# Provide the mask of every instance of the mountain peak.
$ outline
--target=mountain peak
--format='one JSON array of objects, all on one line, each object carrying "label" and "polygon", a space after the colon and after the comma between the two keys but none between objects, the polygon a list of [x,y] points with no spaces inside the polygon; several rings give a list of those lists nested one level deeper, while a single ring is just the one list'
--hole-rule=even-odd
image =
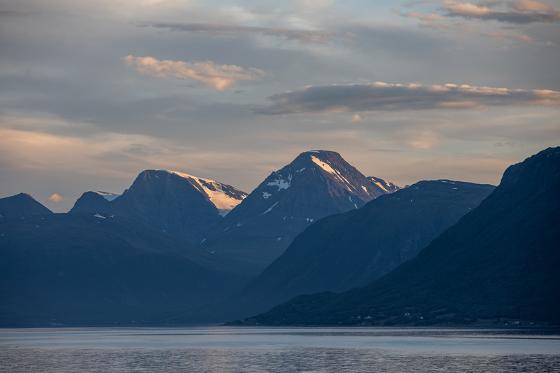
[{"label": "mountain peak", "polygon": [[294,237],[313,222],[326,216],[359,208],[374,198],[387,193],[369,180],[358,170],[350,164],[337,152],[324,150],[311,150],[299,154],[294,160],[287,165],[273,172],[237,207],[216,227],[204,245],[211,252],[215,252],[215,257],[229,255],[238,261],[238,257],[232,248],[238,243],[239,250],[251,251],[252,268],[247,271],[260,271],[283,251],[290,243]]},{"label": "mountain peak", "polygon": [[300,153],[290,164],[298,164],[304,162],[313,162],[313,160],[319,160],[323,162],[332,162],[336,163],[341,162],[346,162],[339,153],[333,151],[327,150],[310,150]]},{"label": "mountain peak", "polygon": [[18,194],[0,199],[0,218],[23,218],[34,215],[45,215],[52,214],[51,211],[36,200],[30,195],[26,193],[20,193]]},{"label": "mountain peak", "polygon": [[111,209],[111,203],[109,203],[119,196],[111,194],[113,193],[88,191],[82,194],[75,203],[69,213],[90,214],[92,215],[97,214],[101,214],[108,213]]},{"label": "mountain peak", "polygon": [[329,150],[309,150],[303,152],[299,154],[298,158],[301,157],[309,157],[313,156],[318,157],[330,157],[328,156],[342,158],[342,156],[337,152]]},{"label": "mountain peak", "polygon": [[36,201],[30,194],[22,192],[12,196],[6,197],[14,200],[24,201],[27,200],[27,201],[31,200],[36,202]]}]

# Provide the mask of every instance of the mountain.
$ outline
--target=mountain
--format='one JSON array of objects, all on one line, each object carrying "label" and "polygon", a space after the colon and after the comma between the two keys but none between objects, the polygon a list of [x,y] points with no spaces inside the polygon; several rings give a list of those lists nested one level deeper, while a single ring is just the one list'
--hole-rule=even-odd
[{"label": "mountain", "polygon": [[[103,192],[98,192],[88,191],[83,194],[76,202],[73,207],[70,211],[70,213],[75,214],[83,214],[81,213],[90,214],[110,214],[112,211],[112,206],[111,201],[118,197],[118,195],[110,194]],[[111,196],[108,199],[107,196]]]},{"label": "mountain", "polygon": [[221,273],[209,270],[198,264],[197,249],[147,226],[139,225],[118,217],[93,216],[84,214],[51,214],[31,217],[21,220],[0,220],[0,325],[9,326],[158,324],[196,322],[192,314],[200,314],[199,309],[209,303],[222,298],[241,285],[240,279]]},{"label": "mountain", "polygon": [[0,199],[0,221],[3,219],[23,219],[34,216],[41,215],[48,215],[53,213],[50,210],[34,199],[29,194],[21,193],[16,195]]},{"label": "mountain", "polygon": [[298,297],[267,312],[245,321],[246,324],[287,325],[404,325],[479,324],[502,325],[560,324],[560,245],[560,147],[547,149],[507,169],[499,186],[475,209],[433,241],[415,258],[400,266],[396,270],[364,287],[341,293],[323,293]]},{"label": "mountain", "polygon": [[368,203],[362,208],[324,218],[313,224],[297,237],[284,253],[260,274],[233,302],[245,312],[262,312],[297,295],[328,291],[342,291],[366,285],[373,280],[384,275],[415,256],[436,237],[475,207],[492,192],[494,186],[446,180],[420,182],[391,194],[384,195]]},{"label": "mountain", "polygon": [[246,197],[245,193],[231,186],[209,179],[202,178],[175,171],[159,170],[145,170],[139,174],[129,189],[119,196],[104,192],[86,192],[77,201],[71,212],[83,214],[111,214],[136,220],[160,230],[170,235],[193,242],[198,242],[209,228],[218,223],[221,219],[226,214]]},{"label": "mountain", "polygon": [[246,198],[221,221],[202,243],[202,247],[214,256],[226,268],[234,272],[256,274],[262,270],[283,252],[297,235],[315,221],[326,216],[359,208],[372,199],[388,192],[370,180],[343,159],[338,153],[330,151],[308,151],[299,155],[290,164],[271,174]]}]

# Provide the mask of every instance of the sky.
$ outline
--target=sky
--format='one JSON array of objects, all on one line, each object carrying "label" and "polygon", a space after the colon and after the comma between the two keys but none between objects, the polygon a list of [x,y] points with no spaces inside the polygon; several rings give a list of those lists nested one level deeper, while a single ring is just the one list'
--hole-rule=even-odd
[{"label": "sky", "polygon": [[25,191],[55,211],[67,211],[85,190],[99,190],[121,193],[142,169],[171,169],[218,180],[250,192],[272,171],[280,168],[304,150],[325,149],[337,151],[366,175],[375,175],[404,186],[420,180],[443,178],[497,184],[505,168],[546,147],[560,145],[560,0],[475,1],[297,0],[271,1],[163,0],[0,0],[0,198]]}]

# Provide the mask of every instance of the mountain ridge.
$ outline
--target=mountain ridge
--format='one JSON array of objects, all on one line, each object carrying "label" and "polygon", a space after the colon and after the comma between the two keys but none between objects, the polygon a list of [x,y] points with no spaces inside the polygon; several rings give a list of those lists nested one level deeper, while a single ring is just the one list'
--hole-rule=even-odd
[{"label": "mountain ridge", "polygon": [[267,312],[245,320],[241,324],[278,325],[461,325],[483,323],[496,326],[543,324],[560,325],[560,300],[557,296],[560,290],[560,254],[558,250],[560,239],[560,147],[546,149],[507,169],[499,186],[480,204],[437,238],[416,257],[395,270],[365,287],[342,293],[322,293],[297,297]]},{"label": "mountain ridge", "polygon": [[215,224],[234,207],[244,199],[247,194],[234,187],[214,180],[195,176],[177,171],[148,169],[139,173],[132,184],[123,194],[118,196],[104,192],[86,192],[77,200],[70,212],[84,214],[106,214],[117,215],[141,221],[144,224],[152,224],[167,233],[195,243],[199,241],[207,230]]}]

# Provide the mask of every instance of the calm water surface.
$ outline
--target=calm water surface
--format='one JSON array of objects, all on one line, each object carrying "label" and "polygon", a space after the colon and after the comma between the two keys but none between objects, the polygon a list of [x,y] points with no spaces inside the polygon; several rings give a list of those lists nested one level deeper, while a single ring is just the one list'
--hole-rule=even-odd
[{"label": "calm water surface", "polygon": [[0,372],[401,372],[560,372],[560,335],[529,331],[445,329],[357,328],[255,328],[198,327],[194,328],[63,328],[41,329],[0,329]]}]

